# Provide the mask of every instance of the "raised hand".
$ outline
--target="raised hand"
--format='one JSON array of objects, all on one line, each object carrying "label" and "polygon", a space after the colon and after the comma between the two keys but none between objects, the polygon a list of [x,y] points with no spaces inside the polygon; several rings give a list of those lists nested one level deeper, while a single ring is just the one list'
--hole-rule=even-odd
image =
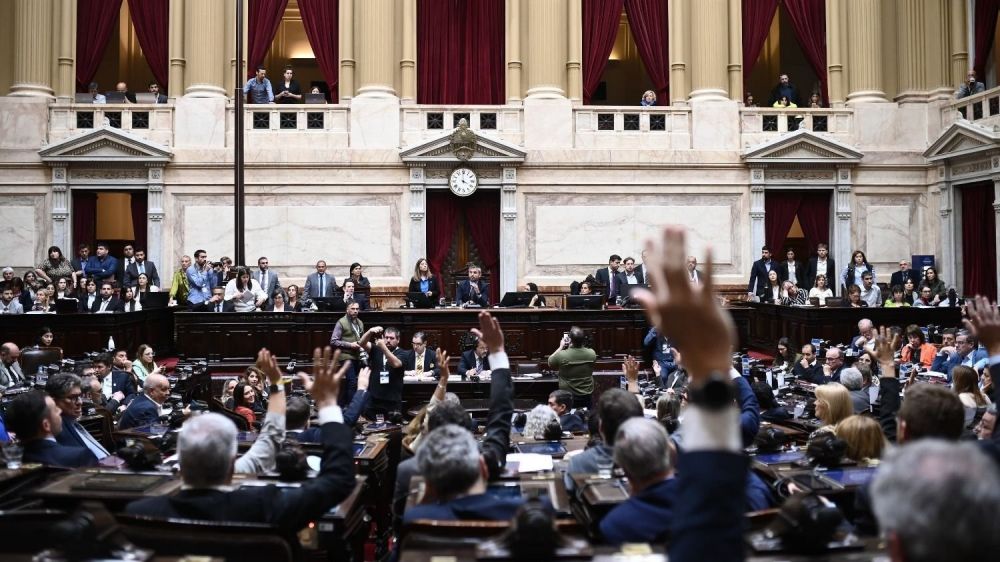
[{"label": "raised hand", "polygon": [[479,322],[479,329],[474,328],[470,331],[480,339],[486,343],[490,354],[504,352],[504,336],[499,323],[488,311],[481,311],[478,316]]},{"label": "raised hand", "polygon": [[437,347],[436,352],[436,360],[440,373],[440,379],[445,385],[450,374],[449,363],[448,365],[449,357],[447,351]]},{"label": "raised hand", "polygon": [[268,349],[262,348],[258,353],[257,360],[255,366],[265,374],[269,382],[274,385],[280,384],[282,376],[282,374],[277,362]]},{"label": "raised hand", "polygon": [[625,359],[622,365],[622,370],[623,374],[626,378],[626,381],[630,384],[638,381],[638,377],[639,365],[635,358],[629,355]]},{"label": "raised hand", "polygon": [[371,368],[365,367],[359,371],[358,376],[358,391],[363,391],[368,389],[369,385],[370,378],[371,372]]},{"label": "raised hand", "polygon": [[736,343],[735,326],[730,316],[720,307],[714,287],[712,253],[708,249],[704,261],[704,282],[700,287],[690,284],[686,266],[686,237],[683,228],[667,227],[660,240],[647,242],[650,276],[653,282],[653,291],[637,292],[635,296],[643,304],[649,319],[657,328],[659,333],[670,339],[684,356],[685,366],[693,382],[702,381],[713,372],[727,373],[731,367],[730,353]]},{"label": "raised hand", "polygon": [[895,371],[894,352],[900,341],[900,337],[897,333],[890,337],[890,331],[884,326],[879,326],[875,340],[875,348],[874,352],[881,368],[881,376],[891,378],[895,378]]},{"label": "raised hand", "polygon": [[341,351],[334,352],[329,345],[324,348],[315,348],[313,356],[314,372],[314,380],[311,393],[316,402],[317,410],[329,405],[336,404],[339,394],[340,384],[350,366],[350,362],[345,361],[338,370],[337,363]]},{"label": "raised hand", "polygon": [[982,295],[966,301],[968,318],[963,321],[965,325],[982,343],[990,355],[1000,354],[1000,311],[995,304],[991,303],[989,299]]}]

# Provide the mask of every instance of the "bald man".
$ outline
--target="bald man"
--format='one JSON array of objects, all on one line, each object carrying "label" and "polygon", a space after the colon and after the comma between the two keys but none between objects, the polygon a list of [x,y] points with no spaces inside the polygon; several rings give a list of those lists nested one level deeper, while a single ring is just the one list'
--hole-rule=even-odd
[{"label": "bald man", "polygon": [[170,395],[170,385],[166,377],[160,374],[149,374],[144,382],[142,394],[134,399],[123,413],[118,425],[119,429],[127,429],[151,424],[157,421],[161,414],[162,406]]},{"label": "bald man", "polygon": [[25,382],[25,378],[18,361],[20,356],[20,349],[16,344],[9,342],[0,345],[0,389],[5,389],[18,384]]}]

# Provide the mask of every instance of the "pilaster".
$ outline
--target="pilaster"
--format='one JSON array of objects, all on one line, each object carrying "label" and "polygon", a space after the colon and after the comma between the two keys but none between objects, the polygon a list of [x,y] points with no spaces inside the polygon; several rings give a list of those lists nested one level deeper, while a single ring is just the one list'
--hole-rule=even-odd
[{"label": "pilaster", "polygon": [[518,246],[518,217],[516,197],[517,183],[517,169],[513,167],[504,167],[502,171],[500,239],[500,266],[501,276],[499,280],[500,294],[517,290],[518,268],[517,250]]},{"label": "pilaster", "polygon": [[748,256],[754,256],[761,247],[766,244],[765,215],[765,172],[763,166],[757,165],[752,165],[750,171],[750,207],[751,231],[750,246]]},{"label": "pilaster", "polygon": [[[994,213],[995,225],[1000,225],[1000,176],[993,177],[994,193],[994,200],[992,206]],[[1000,300],[1000,267],[996,267],[996,273],[997,277],[996,282],[996,286],[998,289],[998,293],[993,295],[987,295],[994,300]],[[993,233],[996,252],[1000,252],[1000,228],[995,228]]]},{"label": "pilaster", "polygon": [[70,236],[70,193],[68,181],[68,172],[64,162],[54,166],[51,171],[52,175],[51,185],[52,189],[51,207],[52,229],[52,244],[72,252]]},{"label": "pilaster", "polygon": [[939,231],[940,235],[939,246],[936,253],[940,258],[939,263],[941,268],[948,272],[958,282],[961,276],[954,273],[957,269],[957,252],[955,234],[954,187],[950,179],[950,172],[947,166],[942,165],[938,167],[938,180],[935,185],[939,192],[938,200],[939,204],[938,212],[940,223]]},{"label": "pilaster", "polygon": [[881,85],[883,48],[880,26],[882,10],[882,0],[847,0],[848,60],[849,92],[847,99],[848,104],[883,102],[888,101]]},{"label": "pilaster", "polygon": [[185,25],[185,46],[184,51],[187,55],[185,71],[186,85],[185,96],[192,97],[223,98],[227,97],[225,69],[230,68],[230,61],[226,44],[227,7],[230,3],[223,0],[198,0],[185,3],[184,15]]},{"label": "pilaster", "polygon": [[339,37],[340,71],[338,87],[340,103],[345,103],[355,96],[355,75],[356,61],[354,53],[354,0],[339,0]]},{"label": "pilaster", "polygon": [[409,185],[410,207],[409,213],[410,227],[410,246],[408,258],[403,267],[403,272],[407,273],[409,264],[414,264],[420,259],[426,257],[426,198],[425,171],[424,167],[415,165],[409,169]]},{"label": "pilaster", "polygon": [[850,226],[852,218],[851,195],[853,183],[851,167],[839,167],[836,173],[836,187],[834,191],[834,205],[835,213],[832,246],[832,253],[837,264],[845,265],[850,262],[850,257],[853,251]]},{"label": "pilaster", "polygon": [[923,37],[926,54],[926,85],[929,95],[929,101],[948,101],[953,99],[955,87],[951,85],[949,54],[950,45],[949,41],[950,31],[949,4],[948,0],[929,0],[920,4],[924,11],[924,32]]},{"label": "pilaster", "polygon": [[698,30],[691,34],[691,61],[692,89],[689,96],[691,101],[715,101],[728,99],[729,78],[727,72],[729,31],[728,0],[697,0],[689,4],[690,12],[690,20],[687,29]]},{"label": "pilaster", "polygon": [[14,0],[14,46],[13,79],[10,91],[11,96],[53,97],[52,80],[53,44],[52,30],[55,13],[53,0]]},{"label": "pilaster", "polygon": [[842,6],[842,2],[825,2],[827,41],[828,96],[831,107],[843,107],[846,95],[844,68],[844,42],[843,38],[845,24]]},{"label": "pilaster", "polygon": [[567,96],[576,104],[581,104],[583,99],[582,78],[582,0],[568,0],[567,47],[568,59],[566,65],[567,87]]},{"label": "pilaster", "polygon": [[527,53],[527,77],[528,81],[527,98],[567,98],[566,81],[568,11],[567,0],[531,0],[527,5],[526,21],[528,30]]},{"label": "pilaster", "polygon": [[508,104],[521,101],[522,96],[522,74],[521,37],[522,32],[521,21],[521,0],[506,0],[505,46],[506,60],[506,98]]},{"label": "pilaster", "polygon": [[416,36],[417,26],[417,0],[402,0],[402,57],[400,61],[401,87],[401,103],[415,103],[417,98],[416,56],[417,50],[417,40]]},{"label": "pilaster", "polygon": [[164,187],[163,183],[164,169],[158,165],[149,167],[147,185],[147,258],[155,263],[162,263],[163,251],[163,223],[165,215],[163,207],[163,193]]},{"label": "pilaster", "polygon": [[169,98],[176,99],[184,94],[185,74],[186,61],[184,57],[185,39],[185,0],[170,0],[169,15],[169,43],[168,47],[169,69],[169,84],[165,85]]}]

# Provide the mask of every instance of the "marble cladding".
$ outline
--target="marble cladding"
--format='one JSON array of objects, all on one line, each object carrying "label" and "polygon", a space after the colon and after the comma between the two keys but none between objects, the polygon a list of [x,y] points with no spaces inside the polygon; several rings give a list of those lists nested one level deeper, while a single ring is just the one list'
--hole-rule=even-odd
[{"label": "marble cladding", "polygon": [[48,115],[48,100],[44,98],[16,97],[0,97],[0,150],[7,149],[32,149],[37,150],[47,143]]},{"label": "marble cladding", "polygon": [[872,205],[867,207],[867,217],[865,222],[866,232],[866,238],[869,242],[867,256],[870,262],[891,262],[905,256],[911,256],[911,235],[910,212],[909,206],[894,206]]},{"label": "marble cladding", "polygon": [[16,275],[22,275],[21,267],[29,267],[36,263],[41,256],[36,246],[38,242],[44,235],[44,225],[36,221],[36,206],[28,206],[21,204],[15,204],[7,199],[0,199],[0,238],[3,242],[0,251],[0,267],[13,266],[17,268]]}]

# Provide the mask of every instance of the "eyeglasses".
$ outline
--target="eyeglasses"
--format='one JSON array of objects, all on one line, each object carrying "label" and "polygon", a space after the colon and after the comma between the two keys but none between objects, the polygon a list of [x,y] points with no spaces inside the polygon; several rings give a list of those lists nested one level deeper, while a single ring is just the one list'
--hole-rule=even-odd
[{"label": "eyeglasses", "polygon": [[69,402],[82,402],[82,393],[74,393],[76,394],[71,394],[64,397],[63,399]]}]

